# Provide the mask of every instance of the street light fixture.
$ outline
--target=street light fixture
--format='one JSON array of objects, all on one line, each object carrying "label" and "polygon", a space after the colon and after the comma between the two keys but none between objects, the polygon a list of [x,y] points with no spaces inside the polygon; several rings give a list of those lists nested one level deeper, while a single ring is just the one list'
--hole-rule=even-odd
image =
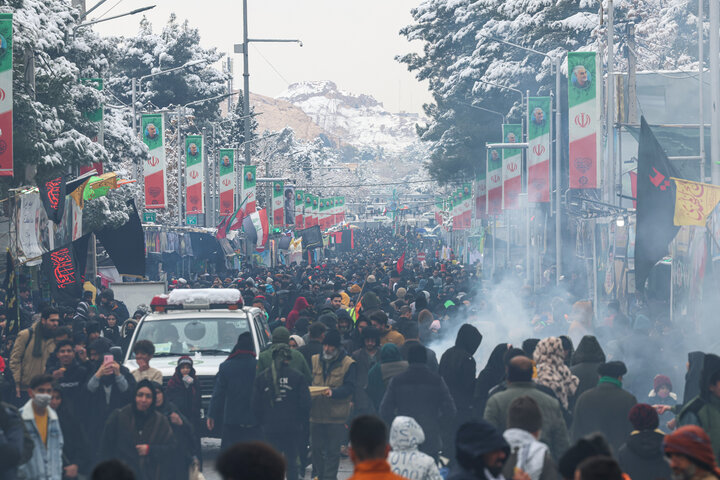
[{"label": "street light fixture", "polygon": [[155,8],[156,5],[152,5],[150,6],[142,7],[125,13],[101,19],[95,20],[77,25],[73,28],[73,32],[80,28],[85,27],[104,22],[127,16],[134,15]]},{"label": "street light fixture", "polygon": [[561,197],[561,167],[560,163],[561,155],[561,114],[560,107],[561,75],[560,71],[562,55],[552,56],[546,53],[487,35],[479,33],[478,36],[525,51],[548,58],[554,64],[556,79],[556,101],[555,156],[555,167],[556,189],[555,195],[556,201],[555,235],[556,237],[556,284],[559,284],[562,270],[561,263],[561,250],[562,246],[561,233],[561,220],[560,216],[562,195]]}]

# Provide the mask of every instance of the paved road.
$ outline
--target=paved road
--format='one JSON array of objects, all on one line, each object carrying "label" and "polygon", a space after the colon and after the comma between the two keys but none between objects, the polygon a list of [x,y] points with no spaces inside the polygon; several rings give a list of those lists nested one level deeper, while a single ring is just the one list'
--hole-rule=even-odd
[{"label": "paved road", "polygon": [[[204,464],[204,469],[203,473],[206,479],[207,480],[222,480],[218,473],[214,470],[214,462],[219,453],[220,443],[220,439],[204,438],[202,441]],[[338,475],[338,480],[347,480],[352,474],[352,464],[348,458],[342,458]],[[310,480],[310,469],[309,467],[304,478]]]}]

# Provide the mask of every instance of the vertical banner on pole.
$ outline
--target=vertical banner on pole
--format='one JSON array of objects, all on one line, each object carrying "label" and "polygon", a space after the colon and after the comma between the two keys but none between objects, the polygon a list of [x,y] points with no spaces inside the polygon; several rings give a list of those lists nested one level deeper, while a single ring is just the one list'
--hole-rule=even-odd
[{"label": "vertical banner on pole", "polygon": [[435,202],[435,220],[437,225],[442,225],[443,223],[442,217],[442,213],[444,205],[444,200],[440,197],[436,197]]},{"label": "vertical banner on pole", "polygon": [[284,181],[273,181],[272,198],[272,209],[273,227],[284,227]]},{"label": "vertical banner on pole", "polygon": [[464,228],[471,228],[472,210],[472,183],[468,182],[463,184],[462,190],[463,198],[463,224]]},{"label": "vertical banner on pole", "polygon": [[320,200],[319,196],[313,195],[312,198],[312,226],[320,225],[319,221],[320,207]]},{"label": "vertical banner on pole", "polygon": [[12,55],[13,49],[13,13],[0,13],[0,20],[0,176],[13,176],[13,59]]},{"label": "vertical banner on pole", "polygon": [[235,166],[235,149],[219,149],[219,213],[221,217],[232,215],[235,210],[236,171]]},{"label": "vertical banner on pole", "polygon": [[487,151],[487,200],[487,213],[490,215],[497,215],[501,213],[502,209],[502,160],[498,150],[493,149]]},{"label": "vertical banner on pole", "polygon": [[345,210],[345,199],[344,195],[339,197],[340,205],[340,212],[339,210],[340,218],[340,222],[345,222],[346,215]]},{"label": "vertical banner on pole", "polygon": [[[503,187],[503,209],[507,210],[519,208],[519,195],[522,189],[521,168],[522,150],[518,149],[504,149],[502,154],[503,160],[502,165]],[[506,143],[518,143],[522,137],[522,126],[519,124],[503,124],[503,138]]]},{"label": "vertical banner on pole", "polygon": [[528,201],[537,203],[550,201],[550,187],[549,183],[551,142],[550,135],[550,124],[551,101],[550,97],[529,97],[528,102],[528,149],[527,153],[528,169]]},{"label": "vertical banner on pole", "polygon": [[599,188],[598,182],[600,167],[597,155],[597,137],[599,124],[597,100],[599,96],[597,92],[600,86],[596,73],[595,52],[568,52],[568,93],[569,123],[569,184],[570,188],[582,189],[587,188]]},{"label": "vertical banner on pole", "polygon": [[304,228],[307,228],[313,226],[312,219],[312,210],[313,196],[308,193],[304,193],[304,206],[303,210],[304,214]]},{"label": "vertical banner on pole", "polygon": [[186,190],[186,214],[191,215],[200,214],[204,213],[204,172],[203,149],[203,137],[199,135],[186,136],[185,146],[186,152],[186,168],[185,172]]},{"label": "vertical banner on pole", "polygon": [[487,187],[486,178],[486,172],[484,168],[476,175],[475,188],[475,211],[474,218],[479,219],[485,218],[486,214]]},{"label": "vertical banner on pole", "polygon": [[318,221],[322,231],[327,228],[327,218],[328,214],[329,198],[319,198],[319,212]]},{"label": "vertical banner on pole", "polygon": [[295,190],[295,225],[296,229],[301,229],[305,228],[304,221],[304,202],[305,194],[303,190]]},{"label": "vertical banner on pole", "polygon": [[288,185],[284,185],[283,191],[284,215],[284,226],[286,227],[295,226],[296,222],[296,211],[295,204],[296,200],[295,195],[295,186],[291,184],[286,184]]},{"label": "vertical banner on pole", "polygon": [[[93,141],[104,145],[104,130],[103,126],[104,114],[104,106],[102,105],[98,109],[88,112],[84,112],[84,116],[90,121],[98,124],[98,134],[93,139]],[[103,167],[101,162],[93,162],[92,164],[80,166],[79,171],[80,175],[82,175],[93,170],[97,171],[97,175],[103,175]],[[102,91],[104,87],[103,80],[100,78],[84,78],[80,81],[85,85],[90,86],[100,91]]]},{"label": "vertical banner on pole", "polygon": [[143,114],[141,118],[142,137],[143,141],[149,150],[150,157],[145,160],[143,168],[144,186],[145,208],[149,209],[166,208],[167,201],[166,192],[166,180],[165,176],[166,166],[166,157],[164,139],[164,118],[163,114]]},{"label": "vertical banner on pole", "polygon": [[244,208],[245,212],[245,216],[248,216],[256,211],[257,207],[256,196],[256,166],[250,165],[243,165],[242,197],[243,199],[247,199]]}]

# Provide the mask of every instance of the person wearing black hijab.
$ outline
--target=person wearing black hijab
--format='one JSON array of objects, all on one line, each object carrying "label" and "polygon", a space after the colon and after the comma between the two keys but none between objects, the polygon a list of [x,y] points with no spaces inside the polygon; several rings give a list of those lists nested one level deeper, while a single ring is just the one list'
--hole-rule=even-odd
[{"label": "person wearing black hijab", "polygon": [[477,416],[481,416],[485,410],[486,403],[489,396],[489,391],[495,386],[501,383],[505,377],[505,366],[504,357],[512,346],[506,343],[501,343],[495,347],[490,356],[485,367],[478,375],[475,386],[474,409]]},{"label": "person wearing black hijab", "polygon": [[156,392],[152,382],[143,379],[136,387],[133,401],[128,405],[113,412],[106,423],[101,440],[101,459],[117,458],[125,462],[134,472],[138,480],[162,480],[168,467],[171,454],[176,447],[174,435],[167,419],[155,409]]}]

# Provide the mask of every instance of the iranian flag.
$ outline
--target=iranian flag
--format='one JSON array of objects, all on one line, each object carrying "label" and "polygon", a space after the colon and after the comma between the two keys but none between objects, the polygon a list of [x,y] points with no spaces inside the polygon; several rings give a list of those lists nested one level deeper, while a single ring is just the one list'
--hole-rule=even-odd
[{"label": "iranian flag", "polygon": [[528,170],[528,201],[536,203],[550,202],[550,151],[551,147],[550,130],[550,123],[551,101],[550,97],[529,97],[528,102],[529,108],[527,121],[528,129],[528,150],[527,154]]},{"label": "iranian flag", "polygon": [[[519,206],[519,195],[522,189],[521,175],[522,171],[522,150],[518,149],[503,149],[502,173],[503,179],[503,210],[517,209]],[[503,124],[503,136],[505,143],[517,143],[522,141],[522,126],[519,124]]]},{"label": "iranian flag", "polygon": [[486,215],[487,188],[486,179],[486,174],[485,170],[481,170],[478,174],[475,183],[475,219],[483,219]]},{"label": "iranian flag", "polygon": [[272,200],[272,209],[273,227],[282,227],[284,224],[284,181],[273,181]]},{"label": "iranian flag", "polygon": [[304,191],[300,190],[295,190],[295,199],[294,204],[295,210],[295,229],[304,229],[304,217],[303,213],[304,201]]},{"label": "iranian flag", "polygon": [[330,198],[321,198],[319,206],[319,222],[321,229],[325,230],[325,229],[329,228],[329,222],[330,202]]},{"label": "iranian flag", "polygon": [[487,175],[486,179],[487,201],[487,215],[499,215],[502,210],[502,160],[499,151],[494,149],[487,152]]},{"label": "iranian flag", "polygon": [[247,202],[245,208],[245,215],[247,216],[256,211],[256,166],[250,165],[244,165],[243,168],[242,195],[243,198],[247,198]]},{"label": "iranian flag", "polygon": [[164,139],[164,114],[143,114],[141,118],[142,137],[143,141],[148,148],[150,157],[145,160],[143,169],[144,181],[145,209],[167,208],[165,171],[166,165],[166,157]]},{"label": "iranian flag", "polygon": [[313,226],[312,211],[313,200],[313,196],[309,193],[305,193],[304,197],[304,228],[307,228]]},{"label": "iranian flag", "polygon": [[339,200],[339,222],[345,222],[346,215],[345,210],[345,197],[340,195]]},{"label": "iranian flag", "polygon": [[574,189],[599,188],[600,166],[597,153],[597,138],[599,126],[599,109],[598,105],[600,82],[596,74],[596,52],[568,52],[568,73],[569,79],[568,93],[569,123],[569,186]]},{"label": "iranian flag", "polygon": [[13,48],[13,13],[0,13],[0,20],[0,176],[13,176],[13,82],[13,58],[12,54]]},{"label": "iranian flag", "polygon": [[186,151],[186,169],[185,173],[186,181],[186,214],[190,215],[204,213],[204,172],[203,149],[203,137],[200,135],[191,135],[186,137],[185,147]]},{"label": "iranian flag", "polygon": [[437,225],[442,225],[443,223],[442,217],[442,213],[444,205],[444,200],[440,197],[436,197],[435,204],[435,220]]},{"label": "iranian flag", "polygon": [[472,183],[464,183],[462,189],[462,194],[463,196],[462,201],[463,209],[462,213],[463,219],[463,224],[465,228],[471,228],[472,212]]},{"label": "iranian flag", "polygon": [[312,197],[312,226],[320,226],[320,222],[319,218],[320,212],[320,198],[314,194]]},{"label": "iranian flag", "polygon": [[220,216],[225,216],[232,215],[235,210],[236,170],[235,169],[235,149],[219,149],[219,212]]}]

